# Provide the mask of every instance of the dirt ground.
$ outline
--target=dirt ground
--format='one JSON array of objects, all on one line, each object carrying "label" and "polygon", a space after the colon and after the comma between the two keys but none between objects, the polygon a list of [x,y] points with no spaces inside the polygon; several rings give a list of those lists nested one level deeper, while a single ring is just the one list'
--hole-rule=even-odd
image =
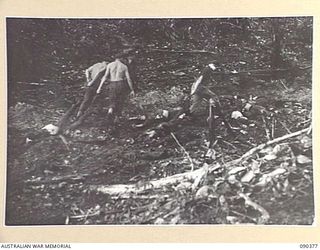
[{"label": "dirt ground", "polygon": [[[105,124],[106,105],[104,99],[96,102],[95,111],[80,127],[73,131],[66,133],[65,137],[69,143],[69,149],[59,136],[47,136],[40,134],[41,128],[50,123],[55,124],[69,107],[76,97],[82,95],[82,91],[79,87],[84,78],[81,71],[70,71],[61,76],[56,75],[50,81],[55,82],[71,80],[75,83],[59,87],[52,84],[33,86],[21,83],[25,90],[15,105],[9,108],[8,139],[7,206],[6,225],[96,224],[159,224],[159,216],[142,218],[134,207],[143,208],[147,201],[139,201],[135,204],[95,191],[90,188],[96,185],[131,184],[144,182],[190,171],[191,167],[190,161],[170,133],[163,131],[152,138],[147,132],[158,126],[157,122],[145,128],[134,128],[132,117],[146,114],[150,117],[154,117],[165,109],[170,111],[182,104],[188,97],[192,83],[201,65],[211,59],[200,55],[160,55],[156,53],[150,53],[145,56],[138,73],[139,83],[136,97],[130,100],[124,111],[116,132],[111,133]],[[238,111],[240,105],[223,96],[240,96],[247,101],[254,97],[253,106],[262,107],[269,113],[274,115],[276,122],[273,129],[273,139],[306,127],[310,124],[311,100],[311,74],[307,71],[290,82],[288,79],[257,79],[241,82],[234,78],[218,79],[215,92],[220,96],[224,114],[233,125],[240,127],[235,136],[230,134],[219,116],[217,127],[218,142],[215,146],[215,159],[220,162],[226,162],[236,159],[253,147],[268,141],[265,126],[270,121],[267,115],[264,121],[261,116],[253,113],[247,115],[250,122],[246,127],[236,124],[231,118],[232,111]],[[268,224],[312,224],[314,216],[312,162],[302,163],[291,173],[289,179],[290,193],[275,195],[276,191],[272,189],[264,189],[252,194],[253,198],[270,213]],[[206,105],[197,118],[186,117],[171,131],[189,154],[196,169],[203,165],[207,148],[208,133],[206,121]],[[198,203],[191,201],[185,203],[179,220],[171,223],[230,223],[219,219],[208,207],[209,200]],[[244,71],[250,62],[243,66],[221,62],[224,68],[242,67]],[[241,208],[237,214],[251,214]],[[263,171],[267,172],[271,165],[266,164]],[[243,223],[253,223],[247,216]],[[312,150],[308,148],[308,156],[312,157]],[[185,197],[191,196],[191,192],[186,192]],[[170,72],[165,68],[170,66]],[[297,151],[295,157],[301,154]],[[127,212],[123,207],[129,207]]]}]

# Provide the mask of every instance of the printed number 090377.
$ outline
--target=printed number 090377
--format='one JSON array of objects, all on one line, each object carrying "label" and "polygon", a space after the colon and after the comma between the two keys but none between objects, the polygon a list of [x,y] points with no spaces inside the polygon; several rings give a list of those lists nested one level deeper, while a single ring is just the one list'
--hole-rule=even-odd
[{"label": "printed number 090377", "polygon": [[318,248],[318,244],[300,244],[299,247],[305,249],[311,249]]}]

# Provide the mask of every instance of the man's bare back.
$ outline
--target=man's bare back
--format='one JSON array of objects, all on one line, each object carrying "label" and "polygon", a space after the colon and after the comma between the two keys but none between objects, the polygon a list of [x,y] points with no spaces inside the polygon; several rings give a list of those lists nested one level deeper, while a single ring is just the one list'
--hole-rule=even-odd
[{"label": "man's bare back", "polygon": [[131,94],[134,94],[133,85],[128,69],[129,68],[118,59],[117,59],[113,62],[108,64],[107,67],[105,74],[101,80],[101,82],[99,88],[97,89],[97,93],[101,93],[101,89],[104,83],[107,79],[111,82],[122,81],[126,80],[130,88],[131,92]]},{"label": "man's bare back", "polygon": [[102,74],[104,75],[105,70],[106,72],[107,65],[108,63],[104,61],[105,62],[100,62],[93,65],[86,70],[85,73],[87,80],[87,86],[89,87],[95,85],[96,89],[98,86],[97,81],[98,81],[102,79]]},{"label": "man's bare back", "polygon": [[127,70],[127,66],[125,65],[121,62],[117,60],[109,64],[108,66],[110,73],[110,78],[109,76],[110,81],[116,81],[125,80],[126,78],[125,73]]},{"label": "man's bare back", "polygon": [[107,64],[107,62],[101,62],[97,63],[88,68],[85,72],[85,73],[87,80],[88,83],[94,79],[95,79],[96,76],[102,71],[106,70]]}]

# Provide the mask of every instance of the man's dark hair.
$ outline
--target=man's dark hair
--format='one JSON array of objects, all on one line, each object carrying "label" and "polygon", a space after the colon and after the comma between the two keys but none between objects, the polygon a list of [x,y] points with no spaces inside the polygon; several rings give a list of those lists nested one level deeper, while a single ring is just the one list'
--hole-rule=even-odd
[{"label": "man's dark hair", "polygon": [[118,53],[117,52],[114,56],[114,59],[122,59],[126,57],[125,53],[121,52]]}]

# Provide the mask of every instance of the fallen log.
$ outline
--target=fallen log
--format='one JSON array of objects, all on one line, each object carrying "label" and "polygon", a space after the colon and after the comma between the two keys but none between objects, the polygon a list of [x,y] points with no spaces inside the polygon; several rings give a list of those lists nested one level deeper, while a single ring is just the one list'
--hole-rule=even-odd
[{"label": "fallen log", "polygon": [[132,193],[136,194],[144,192],[151,189],[157,189],[169,185],[180,184],[178,183],[190,181],[191,182],[197,178],[197,177],[203,173],[203,169],[201,168],[190,172],[178,174],[160,179],[148,182],[141,183],[135,184],[129,184],[105,185],[91,185],[89,189],[112,195],[119,195],[117,196],[127,195],[128,193]]},{"label": "fallen log", "polygon": [[[145,192],[145,191],[158,189],[168,185],[172,185],[179,184],[183,182],[190,182],[193,190],[198,186],[200,181],[209,173],[213,172],[217,167],[221,167],[219,163],[213,163],[215,164],[205,166],[196,170],[184,173],[174,175],[157,180],[142,183],[132,184],[102,185],[91,185],[90,190],[108,194],[112,195],[116,195],[120,197],[124,195],[126,196],[130,193],[137,194]],[[306,128],[299,131],[289,134],[283,136],[259,145],[259,146],[253,148],[248,151],[243,155],[237,159],[231,161],[224,164],[224,166],[227,171],[234,167],[240,163],[264,148],[271,145],[300,135],[309,131],[309,128]]]}]

